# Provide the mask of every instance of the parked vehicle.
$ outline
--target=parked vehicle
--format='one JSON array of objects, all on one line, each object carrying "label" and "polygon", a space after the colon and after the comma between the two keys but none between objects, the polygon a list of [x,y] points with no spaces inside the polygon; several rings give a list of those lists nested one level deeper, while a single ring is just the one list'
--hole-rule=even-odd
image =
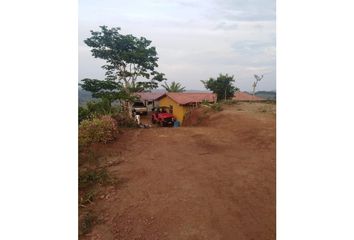
[{"label": "parked vehicle", "polygon": [[134,115],[134,113],[136,114],[143,115],[147,115],[148,110],[147,109],[147,108],[143,102],[134,102],[132,106],[132,111]]},{"label": "parked vehicle", "polygon": [[164,127],[171,127],[173,126],[176,119],[174,115],[170,113],[169,112],[169,108],[167,107],[159,107],[155,109],[155,110],[152,114],[152,123],[154,124],[156,123]]}]

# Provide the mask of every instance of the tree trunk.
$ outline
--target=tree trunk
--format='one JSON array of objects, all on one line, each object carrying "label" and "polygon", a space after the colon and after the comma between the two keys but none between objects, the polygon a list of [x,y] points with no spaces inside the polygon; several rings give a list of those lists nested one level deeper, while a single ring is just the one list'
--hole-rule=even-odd
[{"label": "tree trunk", "polygon": [[133,110],[132,106],[132,102],[128,101],[126,103],[129,119],[130,117],[132,120],[133,116],[132,111]]}]

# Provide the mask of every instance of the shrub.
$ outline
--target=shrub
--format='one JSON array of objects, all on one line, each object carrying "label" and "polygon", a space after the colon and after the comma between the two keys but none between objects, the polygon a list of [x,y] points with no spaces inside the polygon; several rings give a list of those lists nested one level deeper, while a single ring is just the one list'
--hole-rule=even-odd
[{"label": "shrub", "polygon": [[96,118],[101,116],[108,115],[116,114],[121,111],[121,106],[116,105],[112,105],[108,100],[104,99],[103,99],[99,101],[90,101],[86,103],[86,106],[79,106],[79,124],[84,120]]},{"label": "shrub", "polygon": [[105,99],[103,99],[99,101],[93,101],[87,102],[86,106],[88,110],[91,114],[96,115],[96,116],[109,114],[111,111],[111,105],[109,101]]},{"label": "shrub", "polygon": [[119,127],[124,127],[131,128],[138,127],[137,123],[136,122],[133,118],[130,118],[126,112],[121,112],[123,113],[120,113],[112,115],[112,117],[117,123]]},{"label": "shrub", "polygon": [[216,102],[218,103],[211,104],[211,108],[215,111],[222,111],[223,110],[220,103]]},{"label": "shrub", "polygon": [[80,105],[78,111],[79,125],[83,120],[91,118],[90,117],[90,113],[88,109],[81,106]]},{"label": "shrub", "polygon": [[83,120],[81,123],[79,127],[79,147],[87,146],[93,143],[107,143],[114,140],[118,131],[117,127],[116,122],[112,117],[108,116],[103,116],[99,118],[94,118],[91,120]]}]

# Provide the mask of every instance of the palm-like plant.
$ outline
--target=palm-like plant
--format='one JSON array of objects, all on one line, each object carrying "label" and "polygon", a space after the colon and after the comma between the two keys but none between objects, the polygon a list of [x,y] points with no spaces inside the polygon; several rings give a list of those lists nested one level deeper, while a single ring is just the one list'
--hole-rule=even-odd
[{"label": "palm-like plant", "polygon": [[181,87],[183,86],[179,83],[174,82],[176,81],[172,81],[170,85],[166,84],[168,83],[166,82],[161,86],[168,92],[183,92],[185,91],[185,87]]}]

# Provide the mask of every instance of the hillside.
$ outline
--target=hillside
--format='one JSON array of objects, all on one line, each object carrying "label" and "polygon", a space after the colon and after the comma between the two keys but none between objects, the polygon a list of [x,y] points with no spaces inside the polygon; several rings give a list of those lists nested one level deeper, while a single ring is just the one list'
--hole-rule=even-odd
[{"label": "hillside", "polygon": [[79,106],[82,105],[83,105],[87,102],[93,100],[93,99],[90,92],[83,90],[79,88],[78,90],[78,94]]},{"label": "hillside", "polygon": [[276,100],[276,92],[274,91],[257,91],[255,94],[255,95],[268,100]]}]

